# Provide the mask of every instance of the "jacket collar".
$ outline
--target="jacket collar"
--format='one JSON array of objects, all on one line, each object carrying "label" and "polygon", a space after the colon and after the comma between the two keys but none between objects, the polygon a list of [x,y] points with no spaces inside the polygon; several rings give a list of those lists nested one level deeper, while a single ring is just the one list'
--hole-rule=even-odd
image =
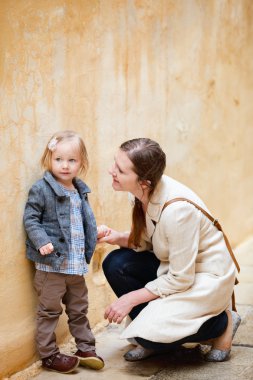
[{"label": "jacket collar", "polygon": [[168,199],[169,197],[169,189],[168,182],[169,178],[167,176],[163,175],[161,179],[157,185],[153,194],[148,204],[147,211],[147,216],[151,219],[157,223],[159,221],[162,211],[164,205]]},{"label": "jacket collar", "polygon": [[[46,171],[44,174],[44,179],[51,187],[58,196],[65,196],[65,194],[62,188],[49,171]],[[89,193],[91,192],[90,188],[82,181],[80,179],[76,178],[73,180],[75,186],[80,194]]]}]

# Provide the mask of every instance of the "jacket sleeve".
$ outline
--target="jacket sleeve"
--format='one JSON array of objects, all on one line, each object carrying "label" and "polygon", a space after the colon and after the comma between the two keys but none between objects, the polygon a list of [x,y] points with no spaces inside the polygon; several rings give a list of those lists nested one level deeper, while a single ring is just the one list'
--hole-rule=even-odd
[{"label": "jacket sleeve", "polygon": [[195,263],[199,248],[201,212],[199,211],[193,206],[185,202],[178,202],[178,203],[171,205],[166,209],[164,211],[159,222],[160,225],[158,238],[165,244],[168,252],[168,257],[169,265],[167,273],[163,274],[156,279],[146,284],[146,288],[155,294],[161,297],[164,297],[174,293],[183,292],[190,288],[193,284],[195,279]]},{"label": "jacket sleeve", "polygon": [[42,218],[44,209],[44,196],[43,192],[41,188],[35,184],[30,190],[28,195],[28,199],[25,208],[23,222],[24,220],[24,225],[29,239],[33,245],[37,250],[51,241],[49,237],[43,227],[41,223]]}]

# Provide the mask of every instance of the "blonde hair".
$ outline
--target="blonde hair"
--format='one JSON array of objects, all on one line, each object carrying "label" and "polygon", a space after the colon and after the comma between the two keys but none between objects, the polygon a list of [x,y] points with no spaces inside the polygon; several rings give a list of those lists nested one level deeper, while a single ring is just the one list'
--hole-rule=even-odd
[{"label": "blonde hair", "polygon": [[54,134],[49,140],[47,145],[41,158],[41,166],[46,170],[51,171],[52,167],[52,154],[58,142],[59,143],[65,141],[77,141],[81,158],[81,164],[80,173],[86,173],[89,164],[88,161],[88,157],[86,148],[83,139],[75,132],[70,130],[66,130],[64,131],[60,131]]}]

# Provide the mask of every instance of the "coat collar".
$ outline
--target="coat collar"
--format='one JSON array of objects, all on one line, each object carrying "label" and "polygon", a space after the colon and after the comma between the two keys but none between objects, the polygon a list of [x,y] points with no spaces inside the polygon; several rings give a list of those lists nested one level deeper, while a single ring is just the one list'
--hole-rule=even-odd
[{"label": "coat collar", "polygon": [[151,219],[157,223],[159,221],[162,211],[164,205],[168,199],[169,197],[169,179],[167,176],[163,175],[161,179],[157,185],[153,194],[148,204],[147,211],[147,216]]},{"label": "coat collar", "polygon": [[[44,174],[44,180],[49,184],[56,194],[58,196],[65,196],[65,194],[62,188],[49,171],[46,171]],[[73,180],[75,186],[80,194],[89,193],[91,192],[90,188],[82,181],[80,179],[76,178]]]}]

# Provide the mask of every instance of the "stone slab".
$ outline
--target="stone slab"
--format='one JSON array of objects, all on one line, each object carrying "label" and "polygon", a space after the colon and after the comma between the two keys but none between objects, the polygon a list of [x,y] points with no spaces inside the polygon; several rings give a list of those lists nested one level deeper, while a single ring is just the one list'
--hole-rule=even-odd
[{"label": "stone slab", "polygon": [[[38,380],[62,380],[66,379],[71,380],[109,380],[166,380],[212,380],[216,379],[227,380],[253,380],[253,306],[249,305],[238,305],[238,311],[242,317],[242,322],[234,339],[230,361],[222,363],[208,363],[203,360],[201,352],[198,349],[184,350],[173,355],[162,355],[147,359],[143,361],[133,363],[127,362],[123,359],[123,354],[132,347],[124,340],[119,339],[120,332],[122,331],[122,327],[114,324],[104,327],[101,331],[96,334],[97,346],[97,351],[104,359],[106,364],[103,370],[99,371],[94,371],[83,368],[78,368],[75,373],[65,375],[54,372],[45,371],[40,369],[40,362],[36,363],[28,369],[9,378],[12,380],[29,380],[33,379]],[[74,349],[73,339],[68,345],[64,346],[62,351],[67,353]]]}]

